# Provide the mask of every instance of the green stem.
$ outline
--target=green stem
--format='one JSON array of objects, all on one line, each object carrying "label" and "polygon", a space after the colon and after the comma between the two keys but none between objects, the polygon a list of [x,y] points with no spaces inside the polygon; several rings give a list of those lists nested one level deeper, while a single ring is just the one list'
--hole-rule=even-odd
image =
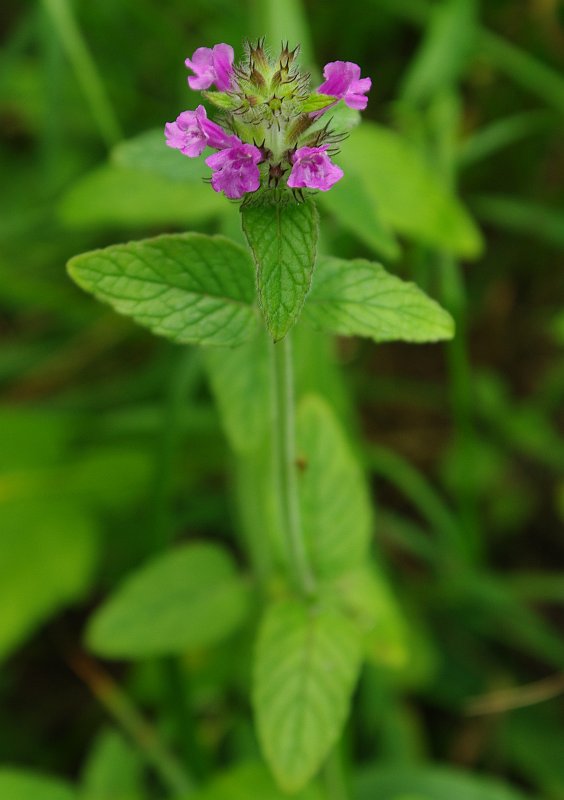
[{"label": "green stem", "polygon": [[299,589],[307,597],[315,591],[315,580],[309,561],[303,535],[297,483],[297,471],[293,367],[291,338],[289,333],[282,341],[272,345],[273,361],[274,437],[279,504],[289,562]]},{"label": "green stem", "polygon": [[119,123],[111,105],[94,61],[74,17],[68,0],[43,0],[44,7],[51,19],[53,26],[70,61],[103,139],[108,148],[117,143],[121,137],[121,131]]}]

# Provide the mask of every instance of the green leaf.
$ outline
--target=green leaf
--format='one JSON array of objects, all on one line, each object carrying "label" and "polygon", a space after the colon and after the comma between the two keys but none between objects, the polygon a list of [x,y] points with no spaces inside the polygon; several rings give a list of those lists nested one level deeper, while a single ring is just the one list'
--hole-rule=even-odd
[{"label": "green leaf", "polygon": [[334,96],[323,94],[313,93],[306,98],[306,99],[302,104],[299,112],[306,113],[318,111],[336,102],[338,98]]},{"label": "green leaf", "polygon": [[304,787],[317,771],[337,739],[345,722],[360,666],[360,644],[356,631],[344,616],[332,609],[311,608],[296,600],[285,600],[272,605],[267,610],[260,629],[256,655],[253,699],[259,738],[266,758],[280,786],[288,792],[295,792]]},{"label": "green leaf", "polygon": [[396,601],[389,586],[382,575],[378,574],[374,566],[369,563],[352,570],[343,575],[335,582],[334,587],[338,592],[345,611],[355,622],[364,637],[366,656],[375,664],[399,670],[407,665],[410,654],[407,627]]},{"label": "green leaf", "polygon": [[220,109],[225,109],[232,110],[238,107],[241,101],[236,95],[232,95],[226,92],[212,91],[203,91],[202,94],[204,98]]},{"label": "green leaf", "polygon": [[284,198],[275,191],[260,197],[258,201],[242,206],[243,230],[253,254],[256,266],[259,301],[265,317],[268,330],[275,341],[282,339],[297,321],[311,283],[315,263],[318,234],[318,215],[315,205],[310,201],[299,204],[289,198]]},{"label": "green leaf", "polygon": [[87,630],[87,641],[92,650],[105,657],[138,659],[161,655],[181,654],[187,650],[208,647],[230,635],[242,622],[247,611],[248,597],[247,587],[236,571],[233,561],[225,551],[213,544],[193,543],[176,549],[150,562],[125,579],[114,594],[94,615]]},{"label": "green leaf", "polygon": [[432,96],[453,85],[459,78],[466,66],[475,44],[477,15],[475,0],[447,0],[433,9],[423,42],[414,59],[412,60],[401,91],[402,97],[409,102],[422,103],[430,100]]},{"label": "green leaf", "polygon": [[525,800],[525,795],[495,780],[448,768],[434,767],[408,767],[401,765],[370,768],[360,775],[356,782],[355,800],[396,800],[404,795],[412,795],[428,800]]},{"label": "green leaf", "polygon": [[337,334],[366,336],[377,342],[391,341],[430,342],[451,338],[454,334],[454,323],[450,315],[416,286],[386,272],[381,265],[358,259],[350,261],[329,257],[322,257],[319,261],[312,288],[304,310],[304,318],[317,327]]},{"label": "green leaf", "polygon": [[[155,170],[129,169],[108,165],[91,172],[71,187],[63,197],[58,208],[62,222],[69,227],[77,228],[106,227],[120,230],[124,227],[145,229],[150,226],[184,226],[199,224],[223,213],[224,207],[220,196],[201,180],[182,182],[163,177]],[[182,156],[177,151],[171,152],[172,156],[177,156],[181,173]]]},{"label": "green leaf", "polygon": [[[146,131],[131,139],[121,142],[112,150],[111,157],[113,163],[118,167],[130,172],[115,172],[112,174],[132,175],[133,171],[139,171],[151,173],[173,181],[196,184],[201,190],[210,188],[203,186],[202,181],[210,176],[210,170],[205,163],[204,158],[192,158],[184,156],[176,150],[166,146],[163,128]],[[213,200],[214,204],[220,206]]]},{"label": "green leaf", "polygon": [[254,288],[251,262],[244,248],[223,237],[209,237],[200,233],[167,235],[93,251],[77,256],[68,262],[69,274],[81,287],[154,332],[180,343],[196,343],[210,345],[236,345],[248,338],[255,331]]},{"label": "green leaf", "polygon": [[303,531],[316,574],[330,576],[340,574],[364,561],[368,550],[372,524],[371,506],[365,477],[333,412],[327,403],[319,396],[310,395],[302,401],[298,410],[297,423],[298,454],[302,465],[299,475],[299,485],[302,508]]},{"label": "green leaf", "polygon": [[[287,800],[287,794],[281,791],[274,782],[270,774],[263,765],[252,763],[239,764],[228,772],[213,779],[211,783],[203,790],[192,796],[192,800]],[[318,787],[312,785],[292,796],[296,800],[323,800]]]},{"label": "green leaf", "polygon": [[143,796],[142,786],[143,764],[141,757],[118,732],[108,728],[96,740],[85,767],[82,780],[81,800],[140,800]]},{"label": "green leaf", "polygon": [[98,532],[88,514],[71,504],[49,500],[31,502],[27,500],[0,503],[1,553],[0,558],[0,659],[5,657],[45,620],[65,606],[80,599],[89,586],[98,552]]},{"label": "green leaf", "polygon": [[318,198],[322,207],[335,217],[339,224],[353,233],[365,244],[381,256],[390,260],[396,260],[400,254],[400,248],[388,224],[384,223],[376,205],[372,199],[358,174],[349,166],[342,180],[333,186],[329,192],[320,192]]},{"label": "green leaf", "polygon": [[4,767],[0,769],[0,796],[6,800],[77,800],[77,796],[71,786],[56,779],[15,768]]},{"label": "green leaf", "polygon": [[205,363],[208,375],[224,429],[231,445],[238,452],[248,452],[262,445],[271,415],[269,343],[265,331],[261,328],[251,340],[235,348],[207,348],[205,352]]},{"label": "green leaf", "polygon": [[517,235],[529,236],[534,239],[539,240],[560,249],[564,249],[564,231],[563,208],[552,208],[511,196],[493,195],[483,195],[472,198],[472,206],[475,210],[478,217],[488,223]]},{"label": "green leaf", "polygon": [[367,194],[385,223],[390,224],[394,230],[425,244],[452,252],[458,255],[469,258],[478,256],[482,248],[481,236],[473,221],[455,196],[451,194],[414,148],[398,134],[373,123],[365,122],[352,131],[340,157],[345,174],[349,167],[358,175]]}]

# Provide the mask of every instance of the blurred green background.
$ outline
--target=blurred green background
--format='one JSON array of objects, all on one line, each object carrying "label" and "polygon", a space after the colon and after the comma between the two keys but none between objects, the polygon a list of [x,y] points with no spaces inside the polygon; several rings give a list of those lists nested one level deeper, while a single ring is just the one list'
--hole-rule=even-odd
[{"label": "blurred green background", "polygon": [[[208,538],[233,544],[238,521],[228,472],[229,454],[198,350],[174,348],[96,303],[73,285],[64,270],[68,257],[88,249],[168,231],[238,232],[238,209],[181,170],[155,131],[200,100],[188,90],[183,60],[199,46],[229,41],[241,56],[244,37],[267,34],[274,50],[282,37],[302,41],[304,58],[315,76],[329,60],[354,60],[373,81],[365,123],[341,147],[348,180],[322,200],[324,249],[342,256],[379,259],[400,276],[414,280],[455,314],[459,336],[447,346],[382,345],[353,341],[337,343],[333,356],[345,379],[321,378],[348,420],[373,481],[378,549],[414,633],[413,660],[401,675],[365,671],[344,747],[357,798],[392,800],[539,797],[564,798],[564,674],[563,601],[564,443],[560,428],[564,390],[564,145],[564,6],[557,0],[446,0],[351,0],[345,3],[202,0],[14,1],[0,8],[0,338],[0,763],[78,781],[87,800],[122,800],[162,796],[153,778],[144,778],[139,754],[115,732],[128,721],[97,693],[92,664],[76,666],[87,616],[123,575],[175,538]],[[187,664],[202,774],[254,753],[243,678],[220,647]],[[163,687],[157,664],[104,666],[177,750],[187,746],[175,726],[174,700]],[[515,788],[497,792],[476,781],[483,773]],[[460,771],[436,775],[429,766],[436,761]],[[302,345],[303,372],[318,358]],[[108,704],[118,727],[108,733]]]}]

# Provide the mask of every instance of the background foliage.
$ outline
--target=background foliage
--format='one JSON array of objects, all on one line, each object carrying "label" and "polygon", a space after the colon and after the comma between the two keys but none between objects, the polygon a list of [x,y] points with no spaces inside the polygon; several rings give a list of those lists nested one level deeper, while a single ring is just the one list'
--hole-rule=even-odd
[{"label": "background foliage", "polygon": [[[117,242],[186,229],[240,237],[238,211],[203,184],[201,166],[164,149],[161,127],[191,103],[182,60],[198,46],[263,34],[300,42],[313,72],[332,59],[352,59],[374,80],[365,124],[353,130],[340,158],[348,178],[321,200],[323,252],[381,261],[397,276],[414,281],[449,309],[457,321],[458,337],[446,345],[391,344],[343,340],[334,346],[305,326],[298,344],[300,391],[321,390],[348,428],[351,443],[335,442],[344,470],[352,448],[362,457],[373,488],[374,522],[359,512],[359,526],[370,529],[377,570],[350,578],[350,604],[369,621],[371,662],[363,672],[337,767],[356,800],[564,798],[563,728],[562,545],[564,445],[558,431],[564,390],[562,281],[564,154],[561,141],[564,104],[562,6],[555,0],[443,0],[353,0],[346,9],[317,0],[299,3],[151,0],[46,0],[5,4],[0,11],[0,161],[3,179],[0,197],[0,603],[0,796],[16,800],[123,800],[281,796],[260,762],[249,720],[249,652],[256,629],[256,609],[242,538],[262,516],[252,519],[262,472],[247,450],[264,433],[267,392],[261,388],[261,341],[247,342],[240,358],[172,346],[94,302],[70,282],[63,265],[75,253]],[[159,604],[159,585],[171,585],[186,561],[199,581],[180,587],[192,624],[177,623]],[[303,406],[304,445],[323,461],[322,440],[315,436],[315,406]],[[141,627],[136,593],[166,619],[151,635]],[[334,331],[357,334],[344,307]],[[326,796],[316,784],[299,795],[307,800]],[[332,556],[340,557],[338,519],[335,523]],[[176,540],[178,559],[161,553]],[[241,362],[250,354],[255,373],[246,373]],[[260,553],[252,565],[261,578]]]}]

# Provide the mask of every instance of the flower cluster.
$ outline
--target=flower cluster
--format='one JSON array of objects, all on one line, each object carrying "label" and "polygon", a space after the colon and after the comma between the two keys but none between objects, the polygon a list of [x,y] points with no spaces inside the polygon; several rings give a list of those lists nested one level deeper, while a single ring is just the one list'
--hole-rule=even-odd
[{"label": "flower cluster", "polygon": [[[199,48],[185,62],[192,73],[188,78],[189,88],[202,91],[204,98],[221,110],[220,124],[209,119],[203,104],[192,111],[185,111],[165,126],[166,144],[189,157],[197,157],[208,147],[218,151],[205,159],[212,172],[212,188],[232,199],[238,199],[263,187],[287,186],[296,193],[306,189],[327,191],[343,176],[343,172],[331,159],[337,151],[334,145],[343,138],[342,131],[330,129],[331,118],[325,124],[320,118],[341,100],[351,109],[365,110],[371,79],[360,77],[360,67],[352,62],[335,61],[326,65],[323,73],[325,80],[313,93],[310,87],[310,76],[299,71],[296,59],[298,48],[292,51],[285,45],[276,61],[268,56],[261,40],[254,45],[246,44],[246,57],[241,64],[235,65],[233,47],[222,43],[210,48]],[[207,91],[213,86],[218,91]]]}]

